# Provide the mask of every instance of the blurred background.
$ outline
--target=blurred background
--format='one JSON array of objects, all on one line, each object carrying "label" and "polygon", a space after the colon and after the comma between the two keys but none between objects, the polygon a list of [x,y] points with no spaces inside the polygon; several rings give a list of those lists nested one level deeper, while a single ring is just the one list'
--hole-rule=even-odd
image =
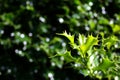
[{"label": "blurred background", "polygon": [[69,32],[73,34],[79,34],[79,33],[87,35],[87,34],[91,34],[96,35],[100,33],[98,32],[102,32],[107,36],[113,34],[120,38],[120,0],[0,0],[0,80],[79,80],[90,79],[89,77],[85,77],[77,71],[70,67],[68,66],[71,64],[65,64],[64,61],[63,57],[57,57],[51,58],[49,57],[53,56],[58,53],[64,53],[67,47],[67,40],[60,36],[56,35],[56,33],[61,33],[65,31]]}]

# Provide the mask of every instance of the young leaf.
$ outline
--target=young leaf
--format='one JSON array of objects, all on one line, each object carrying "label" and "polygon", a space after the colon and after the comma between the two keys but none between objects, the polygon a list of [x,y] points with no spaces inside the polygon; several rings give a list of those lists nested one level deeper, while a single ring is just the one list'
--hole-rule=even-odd
[{"label": "young leaf", "polygon": [[64,33],[60,34],[57,35],[62,35],[69,39],[70,43],[74,44],[74,35],[69,34],[71,33],[67,34],[66,30]]},{"label": "young leaf", "polygon": [[97,45],[98,43],[98,39],[94,37],[91,35],[89,36],[88,37],[85,43],[81,45],[80,44],[80,49],[84,55],[93,45]]},{"label": "young leaf", "polygon": [[78,41],[79,45],[83,45],[86,41],[86,37],[83,35],[79,34],[78,39]]}]

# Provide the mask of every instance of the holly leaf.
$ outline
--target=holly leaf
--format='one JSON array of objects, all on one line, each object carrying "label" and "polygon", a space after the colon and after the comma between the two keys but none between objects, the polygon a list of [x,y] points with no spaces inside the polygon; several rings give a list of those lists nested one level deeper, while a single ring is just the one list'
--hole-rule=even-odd
[{"label": "holly leaf", "polygon": [[86,40],[85,42],[85,39],[81,38],[82,43],[80,42],[82,45],[80,45],[80,49],[83,55],[85,55],[86,54],[89,49],[90,51],[90,49],[93,45],[97,45],[98,44],[98,40],[97,37],[93,37],[92,35],[89,35]]},{"label": "holly leaf", "polygon": [[95,67],[94,70],[98,70],[99,72],[99,70],[105,72],[103,73],[107,74],[105,73],[109,71],[107,70],[115,66],[114,63],[114,62],[107,58],[103,58],[103,61],[98,65],[100,66]]},{"label": "holly leaf", "polygon": [[68,38],[71,44],[74,44],[74,35],[69,34],[71,33],[68,34],[65,30],[65,32],[61,34],[57,34],[59,35],[66,36],[64,37]]}]

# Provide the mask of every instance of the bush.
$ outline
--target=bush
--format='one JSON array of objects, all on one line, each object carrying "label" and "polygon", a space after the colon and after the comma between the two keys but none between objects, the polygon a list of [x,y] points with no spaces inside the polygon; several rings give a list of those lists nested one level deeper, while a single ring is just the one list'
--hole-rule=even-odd
[{"label": "bush", "polygon": [[[116,36],[119,41],[120,32],[120,26],[119,22],[120,22],[119,8],[120,1],[106,0],[107,1],[99,0],[71,0],[73,1],[65,0],[0,0],[0,51],[1,49],[0,56],[0,79],[5,80],[40,80],[38,79],[45,80],[54,80],[68,79],[75,80],[80,78],[85,79],[91,78],[89,77],[85,77],[84,74],[79,73],[78,70],[72,68],[70,63],[66,64],[65,61],[62,56],[60,57],[53,57],[54,55],[63,53],[67,50],[72,50],[72,48],[67,44],[68,40],[63,40],[63,38],[58,35],[55,34],[57,33],[61,33],[64,31],[71,32],[69,33],[74,34],[78,35],[79,33],[82,34],[86,35],[91,34],[94,36],[99,35],[97,34],[103,33],[106,40],[107,45],[106,43],[107,48],[105,49],[104,53],[106,53],[106,51],[111,50],[111,54],[115,53],[119,54],[119,50],[120,44],[119,42],[114,46],[109,40],[110,36],[114,36],[115,38]],[[103,40],[103,38],[101,39],[97,39],[99,40]],[[94,48],[99,47],[98,45]],[[100,38],[102,37],[97,37]]]},{"label": "bush", "polygon": [[[97,78],[101,80],[101,79],[106,78],[110,80],[116,79],[115,80],[117,79],[114,78],[120,78],[119,75],[120,77],[119,70],[120,70],[119,66],[120,66],[119,62],[120,58],[119,54],[118,54],[114,51],[116,47],[116,46],[118,43],[118,39],[117,37],[113,35],[106,38],[104,38],[104,33],[100,33],[101,39],[97,39],[99,38],[98,36],[94,37],[92,35],[88,35],[86,38],[84,35],[79,34],[78,39],[77,37],[77,41],[74,41],[74,35],[68,34],[65,31],[63,34],[59,34],[62,35],[68,38],[70,42],[71,43],[69,43],[72,48],[73,49],[69,51],[65,51],[67,52],[60,54],[55,55],[58,56],[62,56],[65,60],[68,63],[72,63],[72,67],[76,69],[82,74],[85,76],[89,76],[93,78]],[[74,51],[76,50],[77,52]]]}]

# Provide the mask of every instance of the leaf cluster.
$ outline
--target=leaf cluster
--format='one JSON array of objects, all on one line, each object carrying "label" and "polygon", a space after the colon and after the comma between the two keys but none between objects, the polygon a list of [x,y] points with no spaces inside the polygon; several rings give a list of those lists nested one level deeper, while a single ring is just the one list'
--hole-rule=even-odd
[{"label": "leaf cluster", "polygon": [[64,33],[58,35],[60,35],[65,36],[69,41],[69,43],[72,48],[73,49],[77,50],[78,53],[78,57],[72,56],[72,55],[76,53],[70,53],[72,52],[67,50],[65,53],[61,54],[57,54],[57,56],[61,56],[64,57],[65,61],[68,63],[72,63],[73,68],[77,69],[82,74],[85,76],[89,76],[93,78],[103,79],[104,78],[108,78],[110,80],[115,78],[116,76],[120,78],[119,76],[120,76],[119,72],[120,70],[120,63],[119,65],[120,56],[116,53],[113,51],[113,46],[117,44],[118,43],[118,39],[115,35],[114,37],[113,35],[106,38],[105,38],[103,33],[102,32],[99,34],[101,37],[101,39],[100,40],[98,36],[94,37],[93,35],[89,35],[87,36],[80,34],[78,35],[77,42],[74,42],[74,35],[69,34],[65,31]]}]

